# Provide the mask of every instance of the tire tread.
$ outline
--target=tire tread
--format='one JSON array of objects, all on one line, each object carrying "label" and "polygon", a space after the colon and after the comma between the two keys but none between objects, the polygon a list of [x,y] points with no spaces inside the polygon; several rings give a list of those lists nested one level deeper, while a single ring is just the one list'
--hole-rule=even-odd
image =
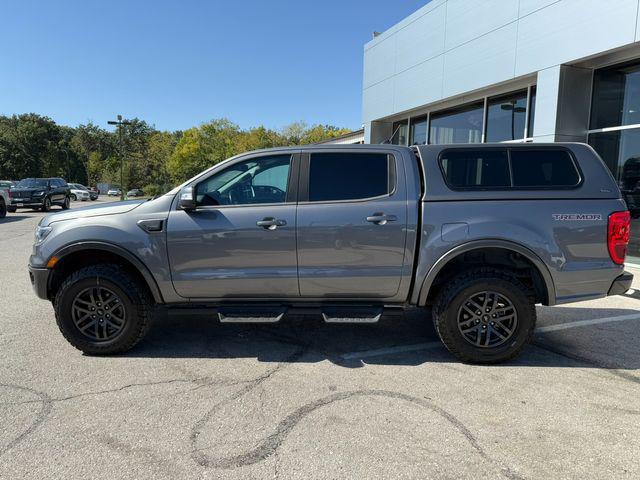
[{"label": "tire tread", "polygon": [[[439,337],[449,352],[464,362],[484,364],[508,361],[519,355],[522,350],[531,340],[534,333],[536,321],[535,299],[534,292],[523,284],[511,270],[491,267],[482,267],[471,269],[456,276],[444,286],[437,296],[432,311],[432,316],[435,329]],[[507,355],[502,356],[498,359],[493,359],[488,356],[484,358],[471,355],[459,348],[455,341],[446,328],[440,328],[444,320],[444,312],[458,294],[464,289],[475,283],[497,280],[506,281],[525,295],[528,312],[519,313],[529,314],[534,321],[529,324],[529,329],[526,333],[526,339],[520,347],[515,349]]]},{"label": "tire tread", "polygon": [[[102,355],[121,354],[133,348],[147,333],[150,329],[153,317],[152,307],[153,301],[147,290],[128,274],[118,265],[111,264],[98,264],[85,267],[75,271],[64,280],[57,292],[53,302],[56,322],[65,339],[76,348],[86,353],[94,355]],[[127,294],[136,308],[136,314],[138,318],[135,333],[127,337],[121,342],[116,345],[108,345],[102,346],[87,340],[82,340],[71,334],[67,327],[64,323],[62,317],[64,313],[60,311],[61,300],[68,289],[78,281],[93,277],[107,279],[116,284]]]}]

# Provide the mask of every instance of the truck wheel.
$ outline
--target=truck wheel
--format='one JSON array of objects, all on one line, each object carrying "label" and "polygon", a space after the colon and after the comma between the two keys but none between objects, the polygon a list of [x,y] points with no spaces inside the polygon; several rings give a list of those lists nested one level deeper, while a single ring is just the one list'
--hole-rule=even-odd
[{"label": "truck wheel", "polygon": [[73,273],[65,280],[55,296],[54,305],[57,324],[64,337],[76,348],[90,355],[106,355],[123,353],[134,347],[146,334],[150,328],[152,317],[152,300],[145,288],[117,265],[104,264],[85,267]]},{"label": "truck wheel", "polygon": [[433,309],[434,324],[440,338],[448,350],[463,362],[485,364],[502,362],[513,358],[519,354],[530,340],[534,331],[536,320],[535,301],[531,291],[508,271],[490,268],[479,268],[467,271],[453,278],[438,294]]},{"label": "truck wheel", "polygon": [[63,210],[68,210],[70,207],[70,198],[67,196],[66,196],[61,206]]},{"label": "truck wheel", "polygon": [[46,197],[43,202],[41,209],[44,212],[49,212],[51,207],[51,201],[49,197]]},{"label": "truck wheel", "polygon": [[0,218],[5,218],[7,213],[7,207],[5,203],[1,198],[0,201]]}]

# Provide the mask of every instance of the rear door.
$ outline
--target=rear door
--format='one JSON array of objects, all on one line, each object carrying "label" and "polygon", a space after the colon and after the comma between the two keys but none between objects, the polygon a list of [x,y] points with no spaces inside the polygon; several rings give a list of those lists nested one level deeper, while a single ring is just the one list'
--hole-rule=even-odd
[{"label": "rear door", "polygon": [[333,151],[319,150],[303,154],[297,220],[298,265],[300,292],[303,297],[365,297],[386,298],[393,297],[398,291],[403,271],[407,217],[407,196],[401,159],[384,151]]}]

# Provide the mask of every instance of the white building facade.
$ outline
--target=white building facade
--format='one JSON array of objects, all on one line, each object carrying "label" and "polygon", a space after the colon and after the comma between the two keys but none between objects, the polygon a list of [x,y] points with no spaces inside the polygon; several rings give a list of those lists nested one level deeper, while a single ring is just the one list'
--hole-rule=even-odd
[{"label": "white building facade", "polygon": [[[588,142],[599,152],[616,177],[634,217],[640,217],[640,45],[639,0],[432,0],[419,10],[367,43],[364,48],[363,119],[366,143],[379,143],[391,138],[395,144],[460,143],[522,141],[539,142],[572,141]],[[640,242],[636,233],[630,247],[631,255],[639,255]],[[631,231],[640,233],[640,225],[634,225]]]}]

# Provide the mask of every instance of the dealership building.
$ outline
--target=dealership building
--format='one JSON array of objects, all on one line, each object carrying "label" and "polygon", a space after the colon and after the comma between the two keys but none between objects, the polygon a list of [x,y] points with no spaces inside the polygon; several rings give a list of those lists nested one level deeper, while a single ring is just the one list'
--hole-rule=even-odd
[{"label": "dealership building", "polygon": [[[381,34],[377,33],[364,47],[363,118],[366,143],[380,143],[389,139],[395,144],[580,141],[589,143],[598,151],[616,177],[634,216],[640,215],[640,45],[639,0],[431,0],[422,8]],[[630,255],[638,256],[640,225],[634,225]]]}]

